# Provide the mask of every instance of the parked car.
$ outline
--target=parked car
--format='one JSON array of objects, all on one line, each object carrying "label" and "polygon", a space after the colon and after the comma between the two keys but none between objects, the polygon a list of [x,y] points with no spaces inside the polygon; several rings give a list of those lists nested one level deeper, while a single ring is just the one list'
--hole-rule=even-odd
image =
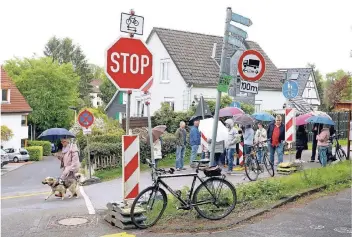
[{"label": "parked car", "polygon": [[22,148],[16,149],[12,148],[8,148],[3,150],[9,155],[9,160],[15,162],[23,161],[27,162],[28,161],[30,157],[28,151],[26,149]]},{"label": "parked car", "polygon": [[9,156],[2,148],[1,150],[1,168],[5,165],[9,163]]}]

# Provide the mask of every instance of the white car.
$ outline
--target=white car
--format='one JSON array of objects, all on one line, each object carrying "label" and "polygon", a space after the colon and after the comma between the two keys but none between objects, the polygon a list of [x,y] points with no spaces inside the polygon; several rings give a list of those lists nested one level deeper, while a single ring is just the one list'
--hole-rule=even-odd
[{"label": "white car", "polygon": [[3,150],[9,155],[9,159],[14,162],[24,161],[26,162],[28,161],[30,157],[27,150],[22,148],[16,149],[12,148],[8,148]]},{"label": "white car", "polygon": [[9,157],[7,153],[2,149],[1,150],[1,168],[5,165],[9,163]]}]

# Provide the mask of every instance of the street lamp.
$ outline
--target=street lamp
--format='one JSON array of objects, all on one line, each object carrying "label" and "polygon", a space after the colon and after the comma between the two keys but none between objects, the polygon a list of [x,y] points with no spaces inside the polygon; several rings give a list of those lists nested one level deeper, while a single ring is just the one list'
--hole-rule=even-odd
[{"label": "street lamp", "polygon": [[74,106],[69,106],[69,109],[74,110],[75,114],[74,112],[74,122],[76,122],[77,117],[76,119],[77,113],[77,108]]}]

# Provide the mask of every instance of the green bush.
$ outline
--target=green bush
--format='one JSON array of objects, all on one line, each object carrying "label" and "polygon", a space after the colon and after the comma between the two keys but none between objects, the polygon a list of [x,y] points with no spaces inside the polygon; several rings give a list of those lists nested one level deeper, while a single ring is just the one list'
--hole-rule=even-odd
[{"label": "green bush", "polygon": [[43,155],[46,156],[50,156],[51,154],[51,143],[48,141],[42,141],[35,140],[31,141],[28,141],[28,146],[31,147],[35,146],[39,146],[43,147]]},{"label": "green bush", "polygon": [[26,147],[26,149],[28,152],[30,157],[30,161],[38,161],[42,160],[43,156],[43,147],[41,146],[29,146],[31,147]]}]

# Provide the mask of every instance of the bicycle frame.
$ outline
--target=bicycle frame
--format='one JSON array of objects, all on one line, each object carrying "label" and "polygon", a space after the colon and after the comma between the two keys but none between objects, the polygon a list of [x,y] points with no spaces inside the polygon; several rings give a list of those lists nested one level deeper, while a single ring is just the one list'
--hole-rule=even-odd
[{"label": "bicycle frame", "polygon": [[[195,187],[196,180],[198,179],[201,183],[202,185],[205,181],[204,178],[199,177],[197,172],[193,173],[187,174],[181,174],[163,175],[157,176],[157,178],[153,185],[156,189],[156,192],[160,185],[160,184],[165,188],[175,197],[181,202],[184,207],[190,208],[196,205],[195,204],[195,203],[192,203],[191,198],[192,198]],[[173,189],[161,179],[174,178],[176,177],[193,177],[192,185],[190,190],[189,192],[188,199],[186,202],[182,197],[182,196],[177,194]],[[214,194],[210,191],[206,185],[204,185],[210,194],[215,198]],[[202,202],[200,203],[196,203],[198,204],[205,204],[209,202]]]}]

